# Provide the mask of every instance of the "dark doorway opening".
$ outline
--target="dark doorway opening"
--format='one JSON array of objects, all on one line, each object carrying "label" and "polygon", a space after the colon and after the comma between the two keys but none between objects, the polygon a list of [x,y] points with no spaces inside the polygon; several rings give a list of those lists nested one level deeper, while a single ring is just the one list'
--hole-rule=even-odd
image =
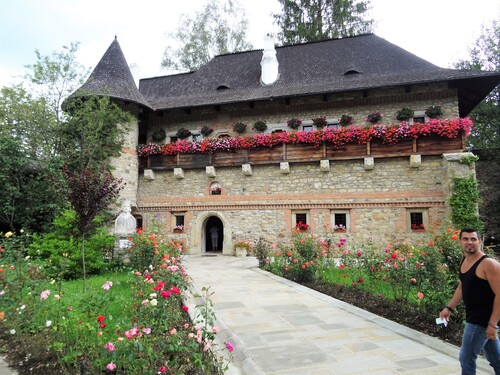
[{"label": "dark doorway opening", "polygon": [[215,216],[211,216],[206,222],[205,231],[205,248],[206,252],[222,252],[224,238],[223,223],[219,218]]}]

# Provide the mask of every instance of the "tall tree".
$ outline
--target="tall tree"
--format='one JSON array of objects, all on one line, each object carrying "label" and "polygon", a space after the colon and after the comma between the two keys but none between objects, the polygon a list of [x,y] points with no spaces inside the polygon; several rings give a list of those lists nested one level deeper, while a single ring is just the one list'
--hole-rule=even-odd
[{"label": "tall tree", "polygon": [[62,144],[65,151],[62,157],[65,164],[73,169],[82,171],[88,168],[98,168],[103,161],[108,161],[111,157],[118,156],[123,144],[123,136],[118,125],[119,123],[126,129],[131,122],[133,118],[129,113],[125,112],[107,97],[90,96],[90,97],[72,99],[68,101],[65,108],[70,114],[69,118],[62,124],[61,133]]},{"label": "tall tree", "polygon": [[58,123],[62,122],[64,114],[61,110],[62,101],[83,84],[84,80],[89,73],[89,69],[78,63],[76,59],[79,43],[71,43],[70,46],[63,46],[61,51],[55,51],[50,55],[42,55],[37,49],[35,52],[37,60],[34,64],[25,66],[30,70],[24,77],[33,84],[33,90],[38,97],[43,97],[54,113]]},{"label": "tall tree", "polygon": [[58,184],[62,179],[60,162],[55,158],[48,161],[37,161],[32,159],[25,154],[19,140],[9,135],[0,135],[0,178],[1,182],[0,187],[0,231],[7,230],[16,231],[23,229],[29,232],[44,232],[49,228],[54,218],[66,203]]},{"label": "tall tree", "polygon": [[61,112],[61,102],[81,85],[88,70],[78,63],[75,56],[78,48],[78,43],[72,43],[70,47],[64,46],[61,51],[45,56],[36,50],[36,63],[26,66],[27,72],[23,83],[15,86],[2,88],[0,96],[0,132],[11,135],[20,141],[21,147],[34,159],[47,159],[65,152],[61,149],[60,128],[66,116]]},{"label": "tall tree", "polygon": [[5,136],[11,136],[19,142],[19,151],[23,151],[29,157],[34,160],[46,160],[55,155],[54,141],[58,136],[56,133],[56,119],[46,101],[43,97],[36,98],[21,85],[10,87],[3,87],[0,92],[0,133]]},{"label": "tall tree", "polygon": [[282,12],[273,15],[276,22],[281,30],[278,35],[278,39],[282,45],[288,45],[297,43],[318,41],[333,38],[339,38],[357,35],[372,32],[373,19],[367,19],[370,4],[370,0],[279,0],[282,8]]},{"label": "tall tree", "polygon": [[166,47],[161,65],[168,70],[180,72],[197,70],[201,66],[205,64],[216,55],[252,49],[252,45],[246,40],[246,32],[248,24],[245,12],[238,0],[208,0],[204,8],[191,16],[183,14],[176,32],[169,35],[169,43]]},{"label": "tall tree", "polygon": [[[474,149],[486,151],[500,149],[500,86],[498,86],[471,112],[470,116],[475,123],[469,142]],[[500,71],[500,20],[493,20],[490,26],[483,25],[480,36],[477,39],[474,46],[469,49],[470,60],[461,60],[454,64],[457,69]]]}]

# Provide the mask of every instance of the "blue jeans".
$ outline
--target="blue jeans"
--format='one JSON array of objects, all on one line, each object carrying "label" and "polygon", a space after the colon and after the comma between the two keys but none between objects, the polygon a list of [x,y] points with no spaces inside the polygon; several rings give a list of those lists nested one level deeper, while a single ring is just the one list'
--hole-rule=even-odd
[{"label": "blue jeans", "polygon": [[476,375],[476,360],[481,351],[484,350],[485,355],[490,364],[495,369],[495,375],[500,375],[500,342],[498,338],[495,340],[491,340],[486,337],[486,328],[484,327],[468,323],[466,323],[463,336],[461,349],[459,358],[462,370],[462,375]]}]

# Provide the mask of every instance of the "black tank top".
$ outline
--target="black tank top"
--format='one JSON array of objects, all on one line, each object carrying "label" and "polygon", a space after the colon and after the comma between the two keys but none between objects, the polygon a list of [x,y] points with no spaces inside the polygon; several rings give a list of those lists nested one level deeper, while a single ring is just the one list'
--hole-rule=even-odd
[{"label": "black tank top", "polygon": [[[480,326],[487,327],[493,308],[493,303],[495,295],[488,282],[489,281],[479,278],[476,274],[476,270],[481,261],[489,256],[485,255],[478,260],[477,260],[471,268],[466,273],[459,272],[459,278],[462,284],[462,295],[466,310],[466,322]],[[464,260],[464,258],[460,265],[461,266]]]}]

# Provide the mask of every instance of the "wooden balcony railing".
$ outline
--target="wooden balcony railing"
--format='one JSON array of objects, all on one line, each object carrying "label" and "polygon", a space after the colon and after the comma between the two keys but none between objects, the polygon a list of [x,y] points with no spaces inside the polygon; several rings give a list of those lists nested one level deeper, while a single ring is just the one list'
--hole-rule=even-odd
[{"label": "wooden balcony railing", "polygon": [[194,169],[208,166],[223,167],[232,167],[244,164],[260,165],[271,164],[287,161],[292,163],[318,161],[323,159],[334,160],[341,160],[358,159],[370,156],[377,158],[392,157],[404,157],[412,154],[429,155],[439,155],[445,153],[461,152],[465,150],[465,140],[463,136],[453,139],[433,135],[416,139],[401,140],[394,144],[384,144],[378,139],[370,141],[366,144],[348,144],[335,147],[331,144],[325,143],[319,146],[308,144],[284,144],[270,148],[265,147],[251,150],[242,149],[233,151],[217,151],[213,153],[178,154],[174,155],[153,155],[140,158],[140,169],[167,170],[175,168]]}]

